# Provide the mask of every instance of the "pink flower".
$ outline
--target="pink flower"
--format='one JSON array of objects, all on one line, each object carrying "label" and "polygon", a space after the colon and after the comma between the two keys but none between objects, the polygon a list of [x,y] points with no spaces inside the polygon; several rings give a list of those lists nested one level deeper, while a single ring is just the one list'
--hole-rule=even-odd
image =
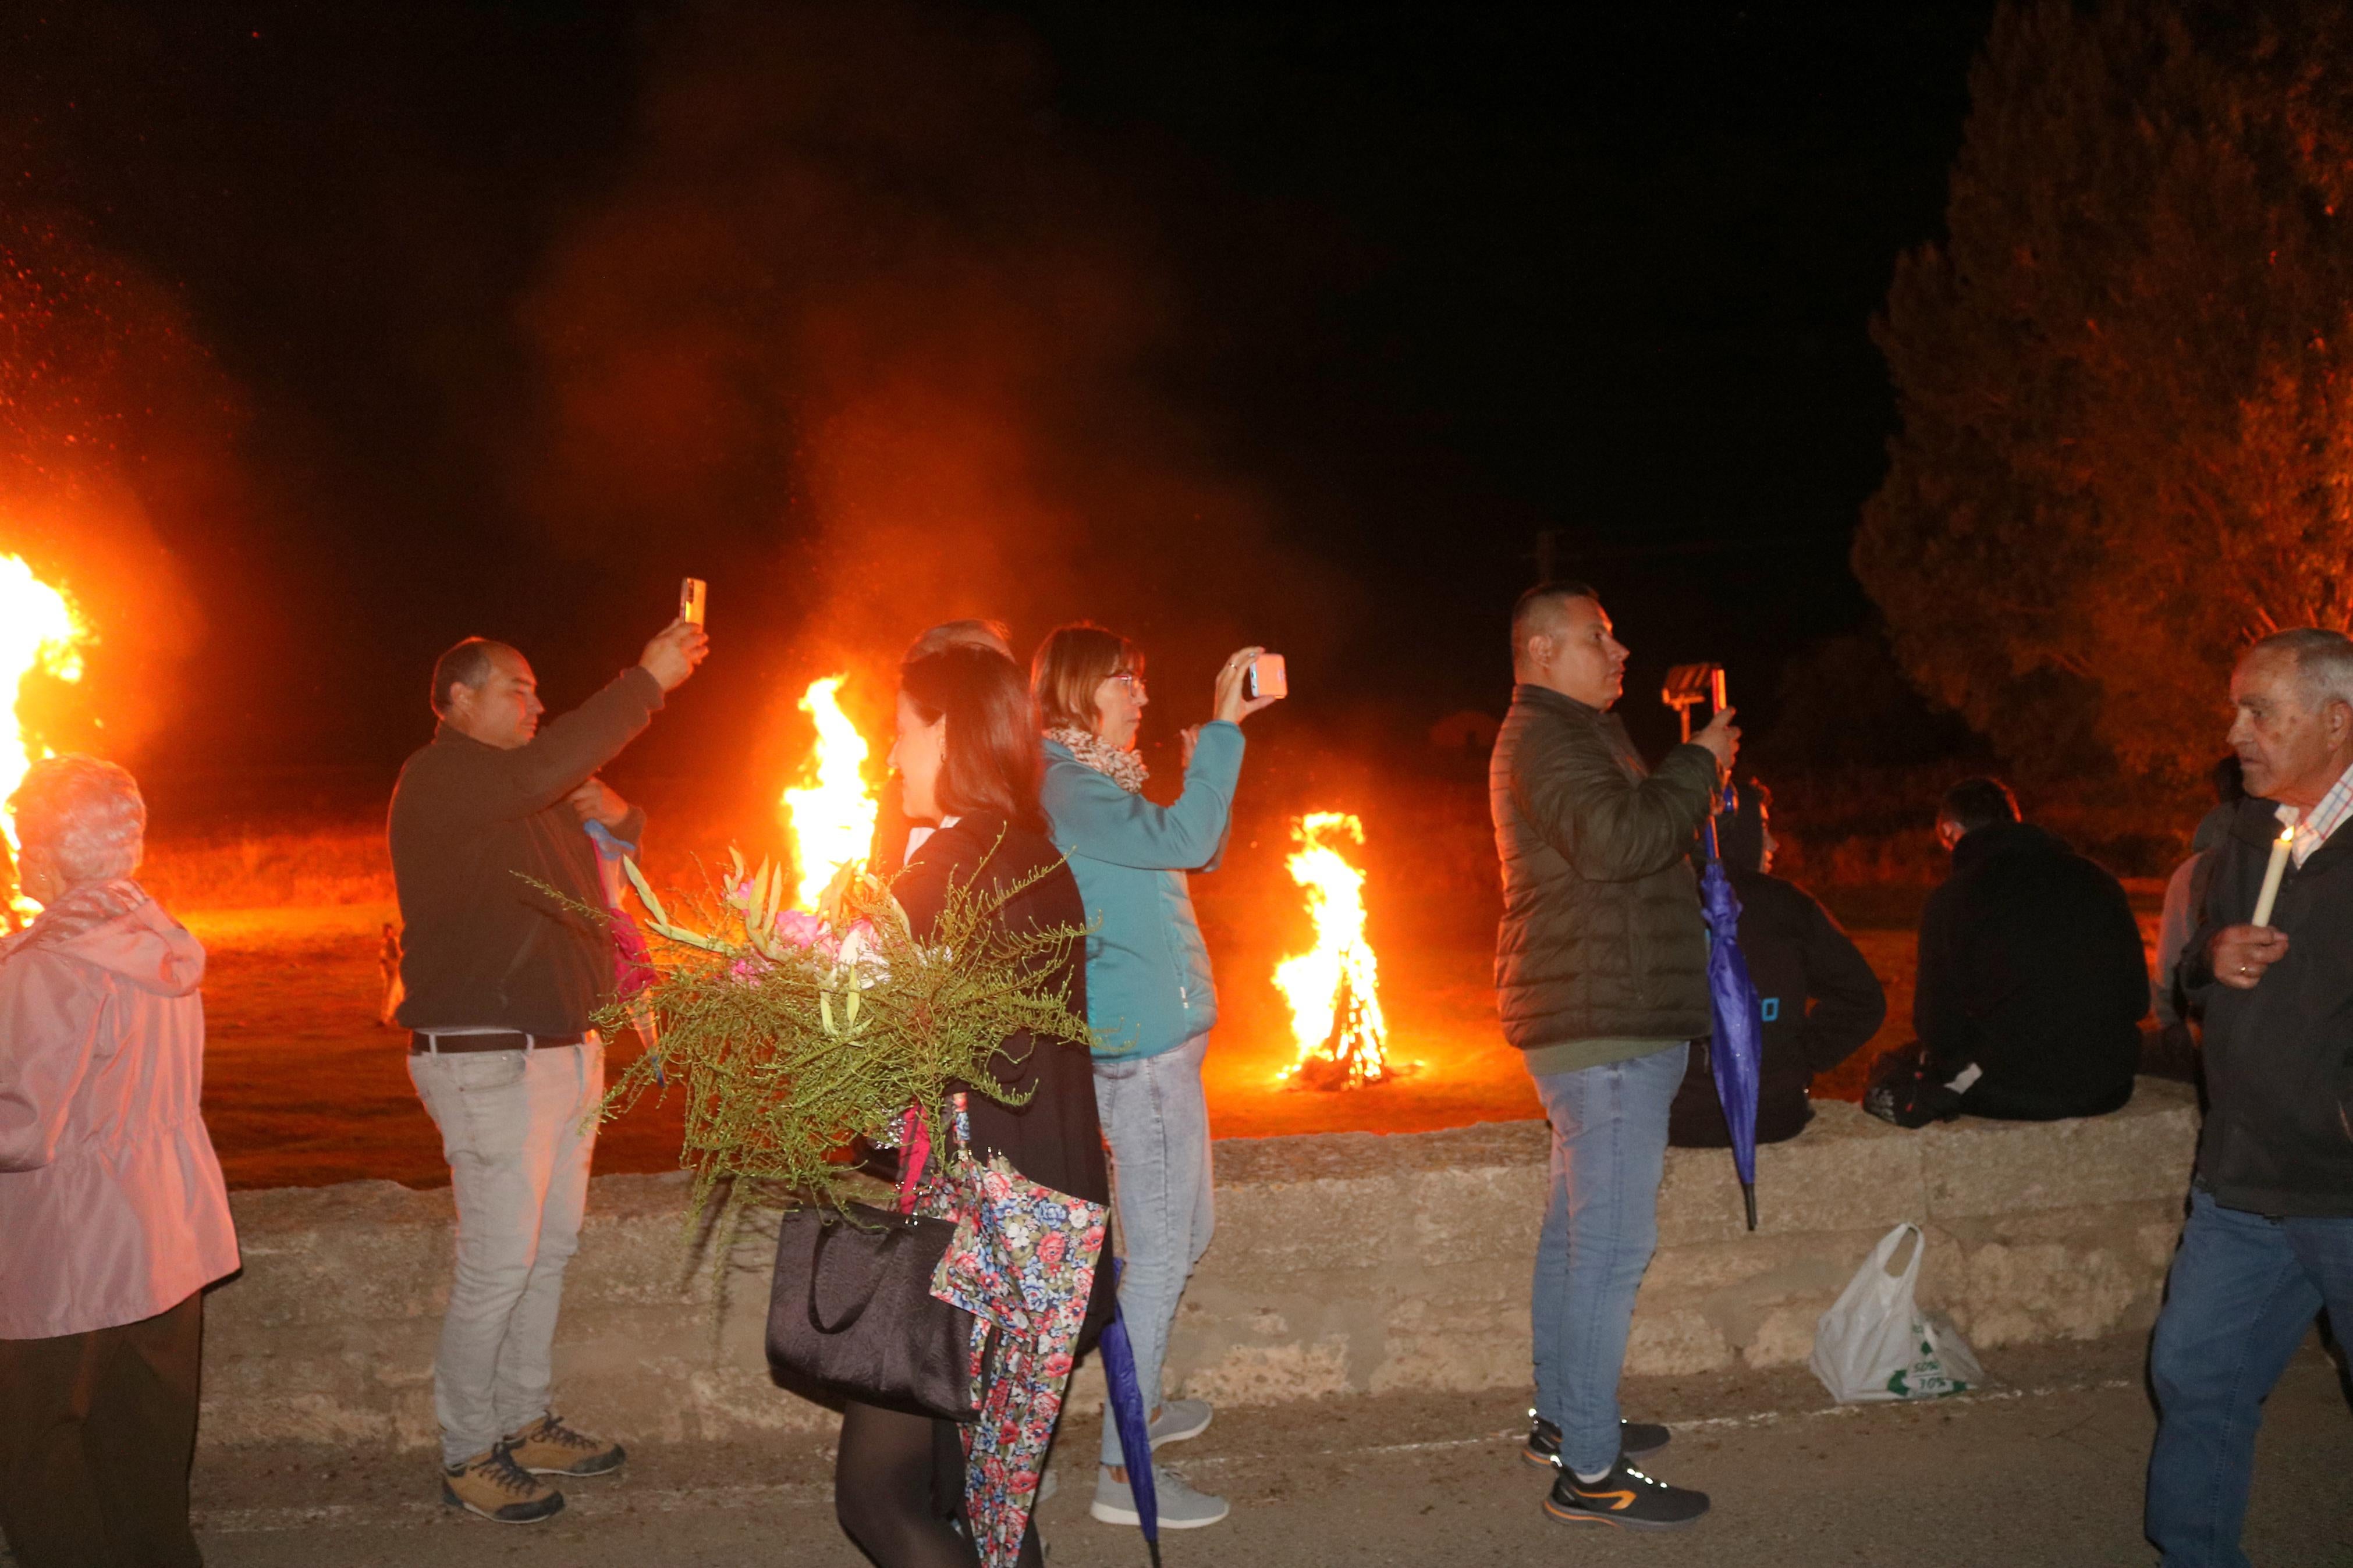
[{"label": "pink flower", "polygon": [[828,959],[835,956],[839,944],[823,921],[815,915],[800,910],[785,910],[776,914],[774,923],[777,936],[795,946],[819,952]]}]

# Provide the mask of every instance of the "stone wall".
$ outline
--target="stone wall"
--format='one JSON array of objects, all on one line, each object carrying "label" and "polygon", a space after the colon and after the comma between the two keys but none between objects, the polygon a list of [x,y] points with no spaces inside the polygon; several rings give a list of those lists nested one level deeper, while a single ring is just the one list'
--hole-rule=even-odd
[{"label": "stone wall", "polygon": [[[2194,1100],[2181,1086],[2145,1079],[2131,1107],[2109,1118],[2047,1125],[1965,1121],[1904,1133],[1832,1102],[1799,1140],[1759,1151],[1760,1231],[1746,1233],[1727,1153],[1671,1151],[1661,1205],[1662,1248],[1642,1289],[1629,1360],[1635,1373],[1802,1362],[1819,1316],[1888,1226],[1915,1219],[1929,1237],[1921,1299],[1951,1317],[1983,1352],[2021,1342],[2086,1338],[2148,1324],[2178,1230],[2197,1127]],[[1219,1236],[1188,1290],[1170,1353],[1181,1391],[1240,1404],[1340,1393],[1519,1387],[1527,1382],[1527,1277],[1545,1192],[1546,1128],[1525,1121],[1413,1135],[1345,1134],[1222,1142],[1217,1145]],[[433,1439],[429,1367],[450,1263],[449,1195],[371,1182],[241,1194],[233,1198],[247,1268],[209,1302],[203,1441],[212,1445],[295,1439],[425,1445]],[[642,1442],[722,1438],[825,1425],[829,1414],[771,1386],[759,1351],[771,1232],[748,1234],[732,1259],[728,1310],[713,1317],[712,1270],[684,1260],[682,1177],[616,1175],[594,1183],[588,1225],[569,1277],[557,1361],[564,1408],[600,1429]],[[1076,1405],[1100,1405],[1100,1380],[1082,1373]]]}]

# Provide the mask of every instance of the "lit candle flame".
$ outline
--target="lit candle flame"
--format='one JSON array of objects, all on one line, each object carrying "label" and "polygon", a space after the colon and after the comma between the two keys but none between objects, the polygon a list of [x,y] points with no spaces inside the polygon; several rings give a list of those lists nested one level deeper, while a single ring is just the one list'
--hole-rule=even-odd
[{"label": "lit candle flame", "polygon": [[847,676],[833,676],[812,681],[797,705],[815,723],[818,738],[808,784],[785,790],[779,802],[795,858],[797,908],[812,910],[840,865],[865,859],[871,851],[878,808],[860,773],[870,749],[837,700]]},{"label": "lit candle flame", "polygon": [[[27,563],[14,555],[0,555],[0,689],[6,696],[13,721],[0,731],[0,807],[17,787],[31,762],[53,753],[31,739],[16,710],[27,679],[37,670],[71,683],[82,676],[81,646],[90,636],[70,601],[59,590],[37,579]],[[5,837],[12,859],[19,847],[11,813],[0,808],[0,835]],[[9,907],[23,920],[37,914],[40,906],[18,892],[12,896]]]},{"label": "lit candle flame", "polygon": [[1275,983],[1289,1002],[1299,1054],[1286,1079],[1314,1087],[1356,1087],[1396,1075],[1386,1055],[1388,1031],[1378,995],[1377,963],[1366,939],[1362,871],[1350,865],[1333,845],[1343,838],[1362,845],[1364,829],[1356,816],[1338,813],[1312,813],[1294,825],[1293,837],[1303,847],[1287,860],[1291,877],[1305,889],[1316,940],[1310,952],[1285,959],[1275,971]]}]

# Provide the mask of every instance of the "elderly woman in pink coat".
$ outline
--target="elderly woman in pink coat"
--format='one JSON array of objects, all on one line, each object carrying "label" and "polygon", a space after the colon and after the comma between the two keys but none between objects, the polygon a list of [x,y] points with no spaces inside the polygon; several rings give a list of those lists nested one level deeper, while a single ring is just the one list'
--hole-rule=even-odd
[{"label": "elderly woman in pink coat", "polygon": [[45,907],[28,929],[0,940],[0,1524],[20,1568],[200,1564],[188,1518],[188,1478],[196,1421],[203,1289],[239,1267],[222,1174],[199,1111],[204,1046],[203,947],[131,879],[142,858],[146,807],[130,773],[94,758],[69,756],[34,763],[12,798],[23,892]]}]

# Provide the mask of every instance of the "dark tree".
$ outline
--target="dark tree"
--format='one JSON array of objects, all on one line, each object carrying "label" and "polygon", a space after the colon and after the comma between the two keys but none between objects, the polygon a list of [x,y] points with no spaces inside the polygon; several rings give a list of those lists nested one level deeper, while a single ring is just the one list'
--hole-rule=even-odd
[{"label": "dark tree", "polygon": [[2018,759],[2177,779],[2206,764],[2221,743],[2223,676],[2245,638],[2275,626],[2353,621],[2353,405],[2346,355],[2353,344],[2353,17],[2342,5],[2291,0],[2205,5],[2151,0],[2090,7],[2042,0],[2003,6],[1971,78],[1972,106],[1950,184],[1947,240],[1903,258],[1875,335],[1893,372],[1902,420],[1885,482],[1865,510],[1853,564],[1882,609],[1905,672]]}]

